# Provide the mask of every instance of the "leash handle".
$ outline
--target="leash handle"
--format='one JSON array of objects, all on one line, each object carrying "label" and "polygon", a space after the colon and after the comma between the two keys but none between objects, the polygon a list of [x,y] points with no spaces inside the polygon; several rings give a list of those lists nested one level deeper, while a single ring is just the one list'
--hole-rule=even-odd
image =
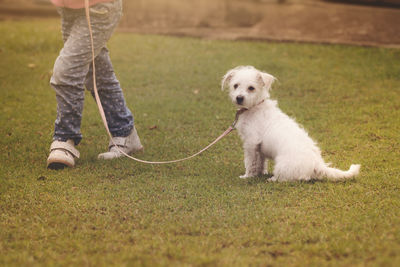
[{"label": "leash handle", "polygon": [[113,145],[117,148],[120,153],[129,158],[138,162],[148,164],[168,164],[180,162],[193,158],[204,152],[232,131],[233,131],[239,115],[240,110],[236,114],[235,122],[222,134],[218,137],[211,143],[207,146],[198,152],[190,156],[181,159],[166,161],[148,161],[139,159],[132,156],[128,154],[121,150],[119,146],[115,144],[111,133],[109,129],[107,121],[104,110],[102,106],[97,87],[96,83],[95,60],[95,55],[94,46],[93,35],[90,18],[89,0],[85,0],[85,10],[89,31],[91,45],[92,59],[93,86],[95,98],[103,123]]}]

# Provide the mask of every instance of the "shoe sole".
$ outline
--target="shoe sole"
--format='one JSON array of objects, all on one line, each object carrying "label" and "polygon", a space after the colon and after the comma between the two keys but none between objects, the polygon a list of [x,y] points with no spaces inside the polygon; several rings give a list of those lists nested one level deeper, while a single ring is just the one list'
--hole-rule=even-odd
[{"label": "shoe sole", "polygon": [[57,162],[53,162],[53,163],[48,164],[47,168],[49,169],[56,170],[61,170],[67,167],[68,167],[68,166],[62,163]]},{"label": "shoe sole", "polygon": [[71,166],[71,165],[64,162],[58,161],[51,161],[53,162],[48,162],[47,167],[48,169],[57,170],[61,170],[65,168],[71,168],[75,166]]}]

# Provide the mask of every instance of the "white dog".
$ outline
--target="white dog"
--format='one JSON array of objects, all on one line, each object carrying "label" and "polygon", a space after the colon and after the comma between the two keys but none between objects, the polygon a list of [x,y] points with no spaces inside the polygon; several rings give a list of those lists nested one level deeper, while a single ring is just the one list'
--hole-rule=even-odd
[{"label": "white dog", "polygon": [[315,142],[308,136],[307,132],[292,119],[281,111],[277,106],[277,101],[269,100],[269,91],[275,79],[272,75],[262,72],[250,66],[241,66],[227,72],[222,81],[222,90],[229,85],[231,101],[245,111],[239,117],[236,127],[244,144],[244,160],[246,172],[241,178],[245,178],[259,175],[266,174],[267,160],[272,158],[275,162],[273,176],[269,181],[286,181],[320,179],[325,177],[334,181],[343,180],[359,174],[360,165],[352,165],[348,171],[344,171],[329,167],[321,157],[321,153]]}]

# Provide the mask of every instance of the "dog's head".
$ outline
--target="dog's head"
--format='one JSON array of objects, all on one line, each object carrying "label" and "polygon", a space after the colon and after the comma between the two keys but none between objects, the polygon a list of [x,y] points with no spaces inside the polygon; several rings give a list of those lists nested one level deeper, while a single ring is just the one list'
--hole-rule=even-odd
[{"label": "dog's head", "polygon": [[224,76],[222,80],[221,88],[223,91],[225,87],[229,87],[229,94],[231,99],[233,103],[241,107],[249,109],[269,97],[269,91],[273,82],[275,81],[275,77],[267,73],[262,72],[251,66],[240,66],[228,71]]}]

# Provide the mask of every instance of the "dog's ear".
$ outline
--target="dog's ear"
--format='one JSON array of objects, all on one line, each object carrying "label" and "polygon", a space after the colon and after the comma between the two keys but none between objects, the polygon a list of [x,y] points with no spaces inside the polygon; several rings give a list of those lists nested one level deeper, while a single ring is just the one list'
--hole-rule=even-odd
[{"label": "dog's ear", "polygon": [[228,71],[224,76],[221,83],[221,90],[224,90],[228,83],[229,83],[236,72],[236,69],[232,69]]},{"label": "dog's ear", "polygon": [[267,73],[263,72],[259,72],[259,79],[263,82],[264,86],[267,90],[271,90],[270,89],[273,83],[276,79],[275,77]]}]

